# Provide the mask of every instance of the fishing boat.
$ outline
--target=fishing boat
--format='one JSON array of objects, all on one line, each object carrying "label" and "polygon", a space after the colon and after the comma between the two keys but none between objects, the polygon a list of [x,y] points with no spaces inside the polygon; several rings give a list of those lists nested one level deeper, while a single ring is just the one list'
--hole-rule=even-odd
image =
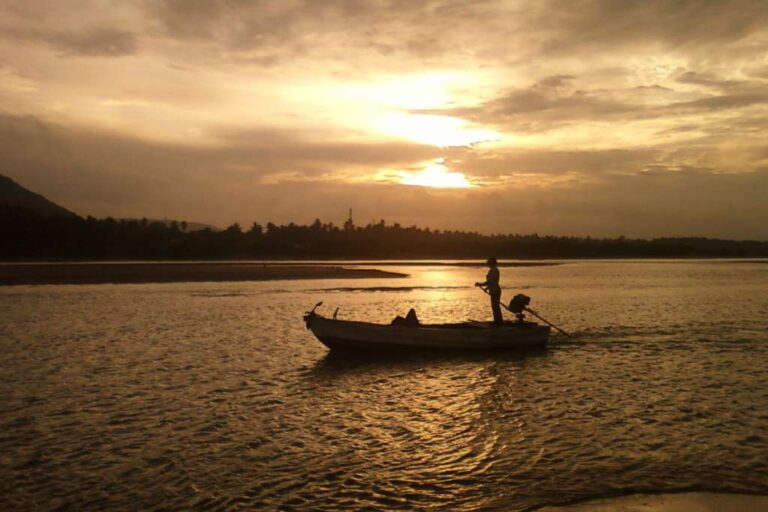
[{"label": "fishing boat", "polygon": [[345,350],[366,351],[370,350],[433,349],[485,350],[490,349],[518,349],[544,347],[549,337],[550,327],[527,321],[510,321],[497,326],[490,322],[468,322],[448,324],[424,324],[412,325],[382,324],[326,318],[315,311],[316,307],[304,315],[304,321],[317,339],[333,351]]}]

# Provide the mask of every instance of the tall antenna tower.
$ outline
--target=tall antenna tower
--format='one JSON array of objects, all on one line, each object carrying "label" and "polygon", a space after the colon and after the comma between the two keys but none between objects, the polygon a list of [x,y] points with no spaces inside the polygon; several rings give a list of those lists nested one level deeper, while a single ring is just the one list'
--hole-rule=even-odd
[{"label": "tall antenna tower", "polygon": [[349,211],[349,215],[348,219],[344,224],[344,228],[346,231],[350,231],[354,229],[354,225],[352,215],[352,210],[350,207]]}]

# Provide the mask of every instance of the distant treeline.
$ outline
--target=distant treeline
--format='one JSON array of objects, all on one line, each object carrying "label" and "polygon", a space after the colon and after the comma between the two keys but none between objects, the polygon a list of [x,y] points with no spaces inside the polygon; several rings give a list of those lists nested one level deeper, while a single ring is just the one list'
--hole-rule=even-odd
[{"label": "distant treeline", "polygon": [[768,242],[719,240],[702,238],[662,238],[650,240],[541,236],[536,234],[484,235],[473,232],[432,230],[428,228],[408,227],[380,222],[358,227],[348,220],[342,227],[316,220],[312,225],[254,224],[246,230],[235,224],[220,232],[208,229],[188,232],[184,223],[166,223],[143,220],[125,220],[84,218],[73,215],[40,215],[21,208],[7,206],[0,208],[0,230],[3,234],[0,250],[0,260],[45,259],[293,259],[484,258],[489,257],[512,258],[739,257],[768,257]]}]

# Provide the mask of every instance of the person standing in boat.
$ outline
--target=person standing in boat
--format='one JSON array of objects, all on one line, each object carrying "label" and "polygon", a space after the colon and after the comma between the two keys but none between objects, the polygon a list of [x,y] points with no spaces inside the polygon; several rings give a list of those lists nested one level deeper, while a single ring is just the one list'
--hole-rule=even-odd
[{"label": "person standing in boat", "polygon": [[501,308],[500,309],[501,289],[499,284],[500,274],[496,258],[489,258],[487,261],[487,265],[489,270],[486,276],[486,281],[482,283],[477,282],[475,285],[483,288],[489,293],[493,315],[493,321],[495,325],[502,325],[503,322]]}]

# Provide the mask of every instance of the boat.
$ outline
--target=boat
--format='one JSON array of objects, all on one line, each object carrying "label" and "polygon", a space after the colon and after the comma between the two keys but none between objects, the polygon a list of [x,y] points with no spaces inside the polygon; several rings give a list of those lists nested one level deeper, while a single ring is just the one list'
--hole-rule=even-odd
[{"label": "boat", "polygon": [[527,321],[509,321],[497,326],[490,322],[478,322],[472,321],[448,324],[435,324],[401,325],[382,324],[326,318],[315,311],[317,307],[303,316],[306,326],[320,342],[333,351],[360,351],[416,349],[428,350],[449,349],[454,350],[527,349],[544,347],[549,339],[550,327]]}]

